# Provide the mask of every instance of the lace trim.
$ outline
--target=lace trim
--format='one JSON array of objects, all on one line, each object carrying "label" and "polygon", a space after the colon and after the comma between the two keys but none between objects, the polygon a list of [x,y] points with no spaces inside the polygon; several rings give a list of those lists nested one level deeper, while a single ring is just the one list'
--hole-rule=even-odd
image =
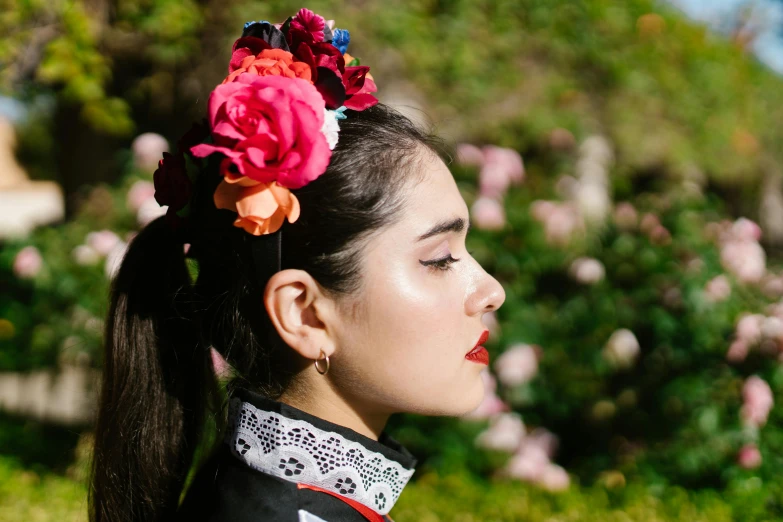
[{"label": "lace trim", "polygon": [[289,481],[318,486],[355,500],[383,515],[388,514],[415,470],[406,468],[378,452],[371,451],[358,442],[352,441],[335,432],[322,430],[303,420],[289,418],[276,412],[265,411],[234,396],[229,405],[229,429],[225,438],[235,456],[252,468]]}]

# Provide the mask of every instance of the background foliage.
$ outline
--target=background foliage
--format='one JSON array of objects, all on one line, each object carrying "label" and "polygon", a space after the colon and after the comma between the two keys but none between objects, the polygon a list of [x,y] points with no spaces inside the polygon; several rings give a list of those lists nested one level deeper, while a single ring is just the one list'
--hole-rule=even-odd
[{"label": "background foliage", "polygon": [[[574,484],[569,492],[552,494],[498,476],[509,455],[475,446],[487,422],[399,415],[389,426],[423,463],[396,509],[398,520],[621,519],[620,510],[633,520],[709,519],[764,520],[783,515],[781,481],[783,370],[769,344],[754,348],[742,361],[726,360],[743,312],[775,316],[769,309],[781,296],[774,283],[781,238],[764,222],[762,196],[782,175],[783,83],[735,44],[715,36],[659,3],[648,1],[435,0],[394,4],[370,0],[352,3],[317,1],[306,6],[351,30],[351,53],[370,65],[382,98],[423,106],[441,134],[452,141],[512,148],[525,158],[525,180],[503,198],[504,226],[495,230],[478,228],[467,244],[481,264],[504,284],[508,299],[497,315],[500,333],[489,346],[493,360],[516,342],[541,347],[537,376],[518,386],[499,385],[498,396],[531,427],[545,427],[559,437],[556,461],[569,472]],[[33,178],[58,180],[68,193],[68,221],[37,230],[29,239],[2,244],[0,255],[0,370],[26,371],[75,361],[100,368],[101,321],[107,306],[107,261],[79,262],[74,252],[93,231],[110,230],[125,242],[144,223],[130,193],[147,187],[153,170],[131,143],[139,134],[153,130],[173,141],[204,113],[209,91],[223,78],[229,49],[247,19],[282,20],[302,6],[285,1],[223,3],[157,0],[3,1],[0,7],[0,91],[21,100],[30,110],[19,126],[18,158]],[[567,187],[580,172],[580,142],[603,135],[612,151],[606,167],[608,216],[556,242],[536,209],[543,200],[565,204],[575,196]],[[39,508],[42,491],[80,503],[79,475],[63,480],[63,469],[33,471],[7,454],[0,463],[1,498],[17,498],[11,511],[46,520]],[[720,232],[741,216],[763,223],[767,266],[763,280],[749,282],[726,264]],[[765,425],[751,429],[742,421],[743,383],[754,374],[769,384],[775,404]],[[603,355],[608,339],[620,328],[633,332],[640,347],[631,364],[619,368]],[[469,206],[481,198],[479,169],[456,161],[451,167]],[[41,253],[42,267],[33,278],[19,278],[12,267],[19,251],[30,244]],[[571,266],[580,257],[599,261],[605,275],[592,285],[576,281]],[[714,302],[704,289],[717,276],[727,276],[731,297]],[[738,466],[738,451],[751,443],[763,457],[758,468]],[[629,203],[639,216],[631,223],[616,215],[619,203]],[[644,215],[652,215],[665,232],[652,233]]]}]

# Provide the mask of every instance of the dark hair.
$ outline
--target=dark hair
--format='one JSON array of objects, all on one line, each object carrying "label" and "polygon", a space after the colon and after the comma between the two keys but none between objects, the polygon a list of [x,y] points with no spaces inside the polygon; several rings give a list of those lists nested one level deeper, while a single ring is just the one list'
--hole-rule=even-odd
[{"label": "dark hair", "polygon": [[[304,364],[293,350],[287,349],[268,319],[261,297],[270,274],[259,273],[249,250],[253,236],[232,224],[237,214],[215,208],[211,197],[220,178],[209,165],[194,187],[189,256],[198,264],[198,277],[192,284],[183,248],[162,217],[150,222],[131,242],[111,288],[111,306],[106,324],[102,387],[96,429],[89,495],[90,521],[163,520],[173,516],[198,446],[207,440],[207,419],[213,414],[218,433],[225,429],[225,405],[233,390],[242,386],[277,400]],[[444,156],[443,142],[391,108],[382,104],[360,111],[346,111],[347,119],[341,120],[339,138],[326,173],[306,186],[292,191],[301,203],[300,219],[282,226],[281,267],[305,270],[349,313],[357,313],[357,303],[347,299],[361,288],[362,280],[358,254],[371,236],[400,218],[407,188],[415,186],[423,176],[419,164],[425,151]],[[221,396],[209,354],[210,346],[222,354],[237,373],[226,388],[229,397]]]}]

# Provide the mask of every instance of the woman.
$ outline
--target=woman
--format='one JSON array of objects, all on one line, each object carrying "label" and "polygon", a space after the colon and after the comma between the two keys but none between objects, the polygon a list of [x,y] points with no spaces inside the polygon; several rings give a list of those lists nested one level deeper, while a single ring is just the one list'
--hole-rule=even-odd
[{"label": "woman", "polygon": [[[348,35],[305,8],[284,23],[250,22],[234,46],[228,78],[209,96],[209,125],[196,125],[179,141],[177,153],[165,155],[155,176],[157,200],[169,206],[167,215],[152,222],[134,238],[113,284],[90,494],[91,520],[384,521],[414,471],[416,458],[384,431],[389,415],[398,412],[458,416],[474,410],[484,397],[480,372],[487,364],[482,314],[497,309],[506,298],[502,287],[465,251],[469,212],[440,153],[440,141],[416,128],[405,116],[375,101],[372,76],[346,53]],[[230,364],[233,376],[223,391],[217,383],[211,352]],[[183,248],[199,269],[192,285]],[[198,470],[183,493],[190,469]]]}]

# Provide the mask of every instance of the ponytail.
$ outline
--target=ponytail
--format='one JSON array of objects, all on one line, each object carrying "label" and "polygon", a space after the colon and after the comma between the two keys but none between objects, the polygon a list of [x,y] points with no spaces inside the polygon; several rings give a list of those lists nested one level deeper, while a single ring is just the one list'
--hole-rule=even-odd
[{"label": "ponytail", "polygon": [[111,304],[106,323],[102,379],[88,497],[90,522],[153,521],[172,519],[196,451],[204,433],[205,412],[217,390],[208,350],[200,340],[200,329],[193,318],[194,302],[191,281],[181,242],[176,240],[163,216],[151,222],[133,238],[111,287]]}]

